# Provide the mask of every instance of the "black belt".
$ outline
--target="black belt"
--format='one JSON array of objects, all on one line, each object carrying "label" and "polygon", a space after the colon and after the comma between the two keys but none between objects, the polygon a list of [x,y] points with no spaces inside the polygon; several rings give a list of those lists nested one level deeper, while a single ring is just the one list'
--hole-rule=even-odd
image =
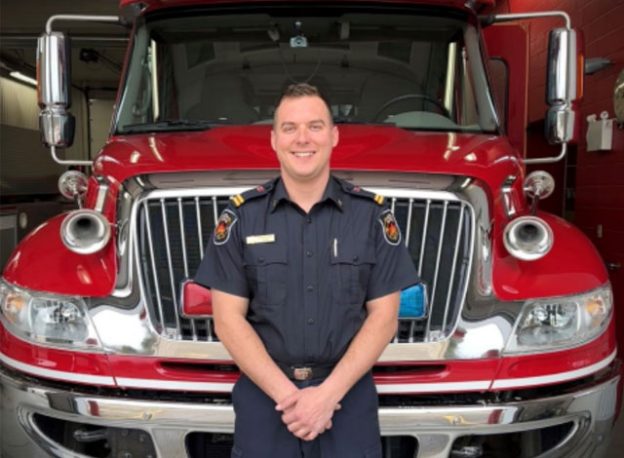
[{"label": "black belt", "polygon": [[278,367],[282,370],[289,379],[299,381],[303,381],[313,379],[324,378],[330,375],[335,366],[335,363],[327,364],[285,364],[277,362]]}]

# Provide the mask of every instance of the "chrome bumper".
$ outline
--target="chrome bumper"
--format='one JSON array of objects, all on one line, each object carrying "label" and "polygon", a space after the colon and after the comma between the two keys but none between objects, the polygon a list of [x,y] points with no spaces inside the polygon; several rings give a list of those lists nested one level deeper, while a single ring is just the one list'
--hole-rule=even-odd
[{"label": "chrome bumper", "polygon": [[[29,378],[24,378],[0,365],[0,392],[2,398],[0,420],[0,456],[11,458],[59,456],[77,456],[47,438],[37,427],[32,418],[37,413],[64,420],[104,426],[142,429],[152,435],[159,457],[186,458],[185,437],[190,432],[232,433],[234,414],[230,405],[224,405],[140,400],[123,397],[103,396],[81,393],[78,386],[72,391],[46,387]],[[573,393],[524,401],[485,405],[462,405],[431,407],[381,407],[380,414],[382,436],[414,436],[418,439],[419,451],[416,458],[448,458],[454,439],[460,436],[517,432],[534,430],[570,422],[574,425],[569,435],[547,455],[551,457],[600,457],[606,449],[615,414],[619,376],[613,364],[613,370],[599,382],[581,388]]]}]

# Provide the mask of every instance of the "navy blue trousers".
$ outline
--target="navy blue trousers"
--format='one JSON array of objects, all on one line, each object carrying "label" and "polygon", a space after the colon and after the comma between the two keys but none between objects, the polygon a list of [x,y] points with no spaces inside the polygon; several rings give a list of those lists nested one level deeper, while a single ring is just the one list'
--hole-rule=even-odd
[{"label": "navy blue trousers", "polygon": [[[335,412],[332,419],[333,426],[313,441],[302,441],[291,433],[281,419],[281,412],[275,411],[275,402],[254,384],[250,379],[243,375],[235,385],[232,394],[233,403],[236,416],[235,424],[234,445],[232,451],[232,458],[382,458],[378,414],[378,399],[371,373],[368,373],[354,385],[341,402],[341,409]],[[301,388],[321,384],[321,379],[295,383]]]}]

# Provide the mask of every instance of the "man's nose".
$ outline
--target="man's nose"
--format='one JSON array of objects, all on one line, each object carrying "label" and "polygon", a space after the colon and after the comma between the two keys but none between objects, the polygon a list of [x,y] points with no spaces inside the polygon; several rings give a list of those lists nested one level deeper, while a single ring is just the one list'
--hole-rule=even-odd
[{"label": "man's nose", "polygon": [[309,140],[308,135],[308,131],[306,127],[302,125],[297,129],[296,140],[297,143],[304,144],[308,143]]}]

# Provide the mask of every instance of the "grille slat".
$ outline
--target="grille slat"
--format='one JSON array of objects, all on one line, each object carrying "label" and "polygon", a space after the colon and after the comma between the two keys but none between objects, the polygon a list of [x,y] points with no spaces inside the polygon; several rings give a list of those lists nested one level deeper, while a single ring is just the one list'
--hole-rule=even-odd
[{"label": "grille slat", "polygon": [[159,319],[158,323],[161,327],[164,327],[164,319],[163,306],[161,298],[158,275],[158,269],[156,268],[155,253],[152,232],[151,227],[152,227],[148,202],[146,201],[142,207],[144,211],[146,222],[144,226],[146,228],[148,243],[148,251],[147,255],[150,257],[153,279],[152,285],[155,290],[155,294],[159,313]]},{"label": "grille slat", "polygon": [[[446,222],[448,202],[444,200],[443,211],[440,230],[439,233],[434,275],[433,278],[433,282],[431,290],[431,295],[429,299],[429,304],[435,304],[436,290],[437,291],[440,262],[444,240],[444,233]],[[426,333],[427,338],[431,337],[431,321],[434,313],[430,313],[427,319]]]},{"label": "grille slat", "polygon": [[424,229],[421,241],[420,252],[418,266],[418,273],[419,277],[422,277],[422,270],[424,258],[425,248],[428,226],[431,201],[430,199],[426,199],[426,205],[425,216],[423,226]]},{"label": "grille slat", "polygon": [[[184,224],[185,221],[183,207],[181,198],[177,198],[178,207],[178,211],[180,227],[180,235],[183,260],[183,266],[184,274],[185,278],[189,278],[188,259],[187,257],[185,229]],[[193,340],[197,340],[197,332],[195,322],[195,320],[191,319],[190,322],[192,337]],[[180,296],[176,295],[176,301]],[[199,227],[199,224],[196,225]]]},{"label": "grille slat", "polygon": [[[187,320],[178,315],[178,304],[181,283],[195,272],[205,253],[205,248],[217,222],[219,214],[228,205],[228,196],[216,195],[182,197],[178,196],[156,197],[148,197],[139,208],[138,236],[143,280],[154,325],[164,336],[185,340],[216,341],[213,320]],[[435,341],[447,337],[454,327],[464,298],[468,274],[470,269],[473,218],[471,206],[444,193],[440,198],[429,195],[425,197],[389,197],[390,205],[405,236],[405,243],[418,269],[419,275],[425,284],[430,306],[427,316],[422,319],[400,319],[398,331],[392,342],[400,343]]]},{"label": "grille slat", "polygon": [[415,199],[411,198],[409,199],[408,208],[407,221],[405,233],[405,243],[406,247],[409,247],[409,244],[411,232],[411,225],[412,221],[413,205],[414,200]]},{"label": "grille slat", "polygon": [[173,315],[175,318],[176,338],[181,336],[181,327],[180,318],[178,313],[178,309],[176,289],[176,284],[171,249],[169,233],[168,220],[165,202],[165,199],[160,199],[160,203],[162,216],[162,225],[164,233],[164,239],[166,250],[166,258],[170,282],[171,294],[171,299],[173,306]]},{"label": "grille slat", "polygon": [[460,246],[459,246],[462,234],[461,230],[464,214],[464,206],[462,205],[460,209],[459,220],[456,232],[455,246],[453,256],[453,260],[451,265],[451,269],[450,278],[451,283],[447,289],[447,293],[445,306],[441,329],[445,329],[446,327],[448,315],[452,292],[452,283],[455,277],[455,273],[457,260]]},{"label": "grille slat", "polygon": [[[204,256],[204,246],[203,239],[202,223],[200,205],[200,198],[195,196],[194,201],[194,206],[195,206],[198,236],[198,241],[200,256],[200,261]],[[212,319],[206,319],[205,321],[207,340],[210,341],[214,340],[212,332]],[[216,196],[215,199],[216,202]]]},{"label": "grille slat", "polygon": [[215,196],[212,197],[213,218],[213,223],[216,227],[218,221],[219,215],[218,208],[217,197]]},{"label": "grille slat", "polygon": [[203,241],[202,224],[200,208],[199,197],[194,197],[196,213],[197,225],[198,235],[198,239],[200,254],[200,258],[204,258],[204,248]]}]

